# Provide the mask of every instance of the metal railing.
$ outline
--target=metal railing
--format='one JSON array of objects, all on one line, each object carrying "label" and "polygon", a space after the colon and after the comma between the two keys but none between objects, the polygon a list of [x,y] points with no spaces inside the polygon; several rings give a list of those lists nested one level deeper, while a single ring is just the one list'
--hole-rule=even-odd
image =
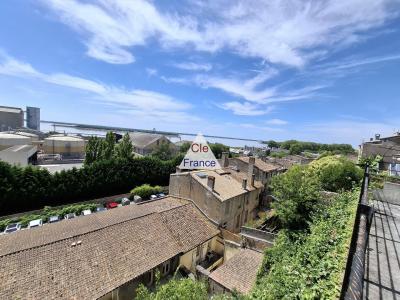
[{"label": "metal railing", "polygon": [[362,299],[363,293],[364,274],[365,266],[365,257],[368,240],[368,236],[371,223],[372,220],[373,208],[368,205],[369,169],[368,164],[365,168],[357,211],[349,252],[342,288],[340,299],[351,300],[358,300]]}]

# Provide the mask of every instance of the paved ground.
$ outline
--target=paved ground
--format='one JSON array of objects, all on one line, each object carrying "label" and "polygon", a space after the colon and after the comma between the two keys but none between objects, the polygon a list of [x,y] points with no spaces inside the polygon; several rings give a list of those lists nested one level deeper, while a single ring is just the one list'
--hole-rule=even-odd
[{"label": "paved ground", "polygon": [[369,241],[366,255],[364,281],[364,291],[363,295],[364,299],[380,299],[387,300],[396,299],[400,300],[400,206],[380,201],[374,201],[374,205],[375,211],[369,235]]}]

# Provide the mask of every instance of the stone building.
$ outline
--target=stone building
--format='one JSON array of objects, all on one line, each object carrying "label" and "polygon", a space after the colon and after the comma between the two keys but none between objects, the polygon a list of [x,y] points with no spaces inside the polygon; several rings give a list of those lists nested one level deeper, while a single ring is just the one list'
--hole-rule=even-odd
[{"label": "stone building", "polygon": [[360,147],[360,156],[364,158],[375,157],[378,155],[382,157],[382,160],[380,164],[380,169],[383,170],[389,171],[390,174],[400,176],[400,132],[396,132],[393,136],[385,137],[381,137],[380,134],[376,134],[375,138],[371,138],[370,141],[363,143]]},{"label": "stone building", "polygon": [[223,153],[220,163],[223,168],[230,168],[239,171],[243,171],[247,172],[247,170],[251,169],[255,176],[255,179],[259,181],[266,187],[270,181],[273,176],[282,172],[286,170],[282,166],[268,162],[264,161],[259,158],[243,156],[240,157],[228,158],[228,153]]},{"label": "stone building", "polygon": [[225,168],[219,170],[195,171],[170,174],[170,180],[169,191],[170,195],[181,197],[193,201],[200,210],[217,225],[230,231],[237,233],[240,231],[240,227],[256,216],[257,210],[260,200],[260,195],[263,189],[263,185],[255,179],[251,166],[247,173]]},{"label": "stone building", "polygon": [[159,134],[154,134],[137,132],[129,133],[130,139],[133,146],[133,151],[141,155],[149,155],[162,144],[168,144],[173,154],[177,152],[177,146],[169,140],[166,136]]},{"label": "stone building", "polygon": [[218,240],[219,230],[202,215],[191,202],[171,197],[139,205],[131,205],[55,223],[36,228],[23,230],[0,236],[0,260],[2,280],[0,282],[0,299],[90,299],[115,300],[132,299],[139,284],[153,285],[157,269],[163,277],[174,273],[178,266],[192,271],[211,252],[223,252],[223,248]]}]

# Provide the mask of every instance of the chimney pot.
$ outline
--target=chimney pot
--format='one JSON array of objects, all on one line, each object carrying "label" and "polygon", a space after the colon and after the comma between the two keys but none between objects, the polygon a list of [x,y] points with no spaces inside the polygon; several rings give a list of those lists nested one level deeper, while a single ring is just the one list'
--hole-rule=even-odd
[{"label": "chimney pot", "polygon": [[213,176],[208,176],[207,181],[207,186],[212,190],[214,190],[215,184],[215,177]]},{"label": "chimney pot", "polygon": [[248,169],[247,178],[250,183],[252,179],[252,176],[254,172],[255,157],[251,156],[252,157],[249,157]]},{"label": "chimney pot", "polygon": [[251,184],[250,184],[253,188],[255,185],[254,186],[255,180],[255,174],[252,174],[251,179]]}]

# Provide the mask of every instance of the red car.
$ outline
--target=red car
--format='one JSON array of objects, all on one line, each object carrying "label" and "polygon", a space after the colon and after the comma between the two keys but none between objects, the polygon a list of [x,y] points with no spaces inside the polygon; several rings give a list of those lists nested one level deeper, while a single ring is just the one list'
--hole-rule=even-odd
[{"label": "red car", "polygon": [[106,208],[108,209],[112,209],[118,207],[118,203],[114,202],[110,202],[106,203]]}]

